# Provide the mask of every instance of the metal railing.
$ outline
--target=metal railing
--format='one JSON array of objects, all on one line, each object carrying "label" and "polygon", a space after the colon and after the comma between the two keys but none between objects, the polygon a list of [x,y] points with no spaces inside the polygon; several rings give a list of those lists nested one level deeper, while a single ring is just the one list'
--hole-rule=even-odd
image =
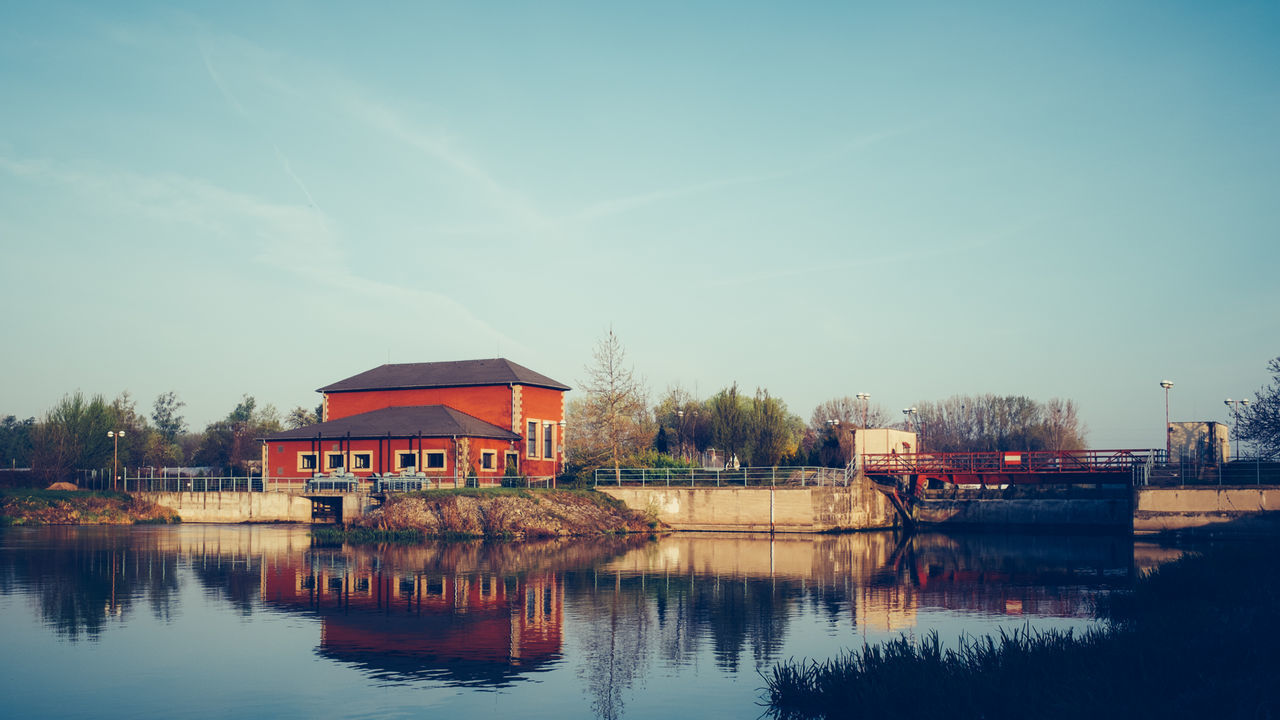
[{"label": "metal railing", "polygon": [[467,476],[412,474],[377,476],[359,476],[352,474],[321,474],[302,476],[272,477],[265,480],[260,476],[154,476],[122,473],[113,485],[110,471],[82,471],[77,478],[77,486],[86,490],[118,490],[124,492],[272,492],[300,493],[311,492],[325,493],[366,492],[390,493],[437,489],[514,487],[525,488],[554,488],[557,484],[554,476],[525,476],[479,475]]},{"label": "metal railing", "polygon": [[1163,461],[1164,450],[1123,449],[1115,450],[979,452],[975,453],[908,453],[866,454],[861,457],[866,474],[891,475],[934,473],[942,474],[965,473],[1102,473],[1127,472],[1136,467]]},{"label": "metal railing", "polygon": [[751,467],[736,469],[669,468],[598,468],[594,474],[594,486],[643,486],[658,485],[662,486],[713,487],[825,486],[848,485],[850,475],[845,468],[833,468],[806,466],[791,467]]}]

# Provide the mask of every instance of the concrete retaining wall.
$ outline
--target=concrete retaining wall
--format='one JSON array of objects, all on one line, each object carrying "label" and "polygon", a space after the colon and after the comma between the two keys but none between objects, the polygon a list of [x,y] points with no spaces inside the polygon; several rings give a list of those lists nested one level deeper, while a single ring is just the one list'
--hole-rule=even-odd
[{"label": "concrete retaining wall", "polygon": [[815,532],[888,528],[894,525],[894,512],[887,499],[865,481],[846,487],[769,488],[765,487],[735,488],[684,488],[661,486],[635,487],[601,487],[596,488],[622,501],[631,509],[650,513],[676,530],[783,532]]},{"label": "concrete retaining wall", "polygon": [[1131,505],[1128,498],[973,499],[937,500],[913,508],[913,516],[918,523],[929,525],[1031,525],[1042,526],[1127,528],[1130,520]]},{"label": "concrete retaining wall", "polygon": [[1134,521],[1134,532],[1156,532],[1206,526],[1218,523],[1254,519],[1265,513],[1280,511],[1280,486],[1256,486],[1252,487],[1198,487],[1142,488],[1138,490]]},{"label": "concrete retaining wall", "polygon": [[155,492],[136,494],[152,502],[176,511],[183,522],[228,523],[269,522],[311,522],[312,507],[310,499],[298,495],[276,492]]}]

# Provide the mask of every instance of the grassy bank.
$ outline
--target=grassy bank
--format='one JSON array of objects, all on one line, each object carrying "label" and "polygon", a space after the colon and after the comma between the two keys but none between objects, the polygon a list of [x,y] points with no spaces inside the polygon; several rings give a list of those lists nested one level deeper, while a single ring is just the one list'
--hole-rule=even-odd
[{"label": "grassy bank", "polygon": [[936,635],[914,641],[904,638],[852,652],[826,662],[794,661],[778,665],[766,677],[770,716],[778,718],[923,718],[927,717],[1024,718],[1136,717],[1141,718],[1272,718],[1280,712],[1280,562],[1280,542],[1272,540],[1215,547],[1163,567],[1138,582],[1134,592],[1107,598],[1098,612],[1110,622],[1107,629],[1079,635],[1021,630],[998,637],[962,640],[954,649],[944,649]]},{"label": "grassy bank", "polygon": [[382,507],[356,520],[347,529],[316,536],[349,542],[404,542],[419,539],[458,539],[479,538],[518,539],[641,533],[650,533],[659,527],[656,522],[607,495],[588,490],[552,490],[509,488],[505,489],[471,489],[422,491],[389,497]]},{"label": "grassy bank", "polygon": [[176,513],[125,493],[105,491],[76,491],[20,489],[0,489],[0,526],[39,525],[85,525],[159,523],[175,523],[180,521]]}]

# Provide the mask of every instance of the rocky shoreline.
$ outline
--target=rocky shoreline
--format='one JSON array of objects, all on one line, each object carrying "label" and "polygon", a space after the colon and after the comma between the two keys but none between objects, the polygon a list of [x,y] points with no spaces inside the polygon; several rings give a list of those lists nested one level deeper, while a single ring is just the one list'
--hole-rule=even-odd
[{"label": "rocky shoreline", "polygon": [[0,526],[79,525],[121,525],[178,523],[181,519],[172,510],[124,493],[64,490],[0,490]]},{"label": "rocky shoreline", "polygon": [[386,533],[418,532],[424,537],[540,538],[647,533],[665,529],[657,520],[632,510],[609,496],[592,491],[552,490],[486,490],[476,491],[431,491],[390,497],[383,506],[355,520],[350,529]]}]

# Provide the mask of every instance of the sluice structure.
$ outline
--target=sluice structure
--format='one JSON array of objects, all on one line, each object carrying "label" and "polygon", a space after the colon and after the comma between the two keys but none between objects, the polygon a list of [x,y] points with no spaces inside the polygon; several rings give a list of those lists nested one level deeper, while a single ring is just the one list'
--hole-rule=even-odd
[{"label": "sluice structure", "polygon": [[905,525],[999,525],[1084,526],[1121,529],[1132,526],[1133,487],[1143,484],[1161,453],[1155,450],[1087,450],[1054,452],[908,453],[867,454],[862,456],[862,471],[891,501]]}]

